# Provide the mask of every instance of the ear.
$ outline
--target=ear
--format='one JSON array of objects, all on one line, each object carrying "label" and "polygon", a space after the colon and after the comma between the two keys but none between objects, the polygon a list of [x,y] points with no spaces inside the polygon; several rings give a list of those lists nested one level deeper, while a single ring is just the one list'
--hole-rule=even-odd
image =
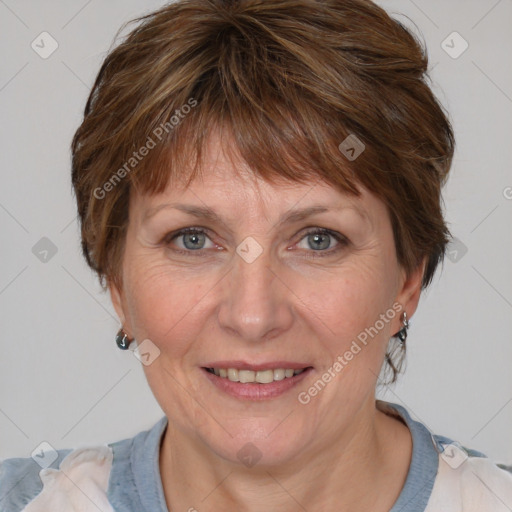
[{"label": "ear", "polygon": [[125,326],[126,319],[124,302],[123,297],[123,293],[119,286],[113,281],[109,279],[108,283],[108,287],[112,304],[113,304],[115,310],[122,326]]},{"label": "ear", "polygon": [[[406,312],[409,319],[413,316],[417,308],[419,302],[423,277],[427,262],[427,258],[426,256],[414,271],[407,277],[404,269],[400,281],[400,286],[395,301],[401,304],[403,309],[401,310]],[[400,314],[393,332],[397,332],[402,326],[400,322],[402,312]]]}]

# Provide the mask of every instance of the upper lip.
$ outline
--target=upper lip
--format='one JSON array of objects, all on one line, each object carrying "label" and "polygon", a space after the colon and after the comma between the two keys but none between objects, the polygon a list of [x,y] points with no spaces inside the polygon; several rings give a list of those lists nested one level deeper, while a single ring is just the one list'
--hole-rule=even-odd
[{"label": "upper lip", "polygon": [[256,371],[270,369],[291,369],[298,370],[312,366],[306,363],[286,361],[273,361],[258,363],[252,363],[241,360],[232,360],[226,361],[217,361],[205,364],[203,367],[208,368],[214,368],[246,370],[251,370]]}]

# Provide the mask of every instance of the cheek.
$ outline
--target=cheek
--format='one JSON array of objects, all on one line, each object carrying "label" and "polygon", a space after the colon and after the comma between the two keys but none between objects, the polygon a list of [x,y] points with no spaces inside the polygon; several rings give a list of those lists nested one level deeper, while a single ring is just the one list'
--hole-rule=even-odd
[{"label": "cheek", "polygon": [[129,299],[129,311],[132,329],[136,338],[141,339],[149,338],[161,348],[168,339],[173,341],[168,347],[175,352],[183,350],[189,339],[194,337],[194,329],[199,330],[202,324],[196,320],[201,311],[201,298],[213,287],[214,283],[210,284],[205,276],[200,279],[169,268],[169,265],[149,261],[142,258],[132,264],[128,273],[127,295]]},{"label": "cheek", "polygon": [[392,287],[387,284],[384,276],[373,267],[356,265],[346,267],[336,275],[326,275],[324,279],[316,279],[314,286],[304,281],[300,296],[307,297],[307,305],[319,318],[333,335],[353,334],[354,331],[374,322],[385,309],[391,306],[390,302],[393,296]]},{"label": "cheek", "polygon": [[[318,340],[326,354],[324,371],[333,365],[341,355],[348,363],[343,362],[343,381],[349,374],[352,381],[358,381],[364,377],[370,379],[371,373],[361,368],[370,368],[374,373],[378,373],[391,332],[391,320],[396,314],[392,307],[395,295],[393,263],[381,257],[376,258],[369,256],[358,259],[341,267],[334,272],[316,276],[314,286],[310,279],[296,281],[298,288],[297,295],[303,299],[301,308]],[[388,316],[381,320],[386,312]]]}]

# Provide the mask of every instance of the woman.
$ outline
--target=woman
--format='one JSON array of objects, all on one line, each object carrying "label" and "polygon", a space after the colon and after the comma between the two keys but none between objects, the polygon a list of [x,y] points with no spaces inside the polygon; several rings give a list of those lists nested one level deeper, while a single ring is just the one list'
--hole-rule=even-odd
[{"label": "woman", "polygon": [[381,369],[395,382],[403,359],[409,323],[444,254],[449,235],[441,210],[441,188],[447,178],[455,146],[450,124],[425,80],[427,57],[414,37],[380,8],[366,0],[312,2],[308,0],[255,1],[181,0],[149,15],[105,58],[73,141],[73,181],[81,224],[83,255],[110,294],[122,326],[115,339],[121,349],[135,350],[165,416],[150,430],[109,445],[60,451],[50,467],[42,469],[31,459],[8,459],[2,463],[0,501],[1,510],[33,512],[46,510],[157,511],[259,510],[308,511],[504,511],[512,508],[512,475],[485,457],[427,429],[400,406],[374,399]]}]

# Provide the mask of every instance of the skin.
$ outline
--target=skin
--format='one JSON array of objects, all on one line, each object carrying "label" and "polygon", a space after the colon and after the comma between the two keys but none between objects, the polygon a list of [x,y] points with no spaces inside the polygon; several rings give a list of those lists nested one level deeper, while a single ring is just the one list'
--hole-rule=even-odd
[{"label": "skin", "polygon": [[[398,497],[406,479],[413,445],[408,428],[400,421],[375,409],[375,388],[388,340],[402,327],[398,313],[306,406],[297,401],[298,392],[307,390],[348,349],[355,338],[398,302],[411,318],[419,301],[424,264],[408,277],[397,261],[391,223],[384,203],[362,187],[361,199],[344,194],[327,184],[268,183],[252,175],[242,162],[233,162],[223,154],[221,140],[213,134],[209,141],[203,179],[196,179],[188,188],[168,187],[163,193],[148,197],[135,192],[130,199],[130,218],[122,264],[122,290],[110,284],[112,301],[126,332],[137,340],[150,339],[161,352],[144,370],[151,389],[170,422],[160,448],[160,472],[169,511],[260,510],[388,511]],[[237,359],[256,363],[281,360],[302,362],[314,368],[298,386],[278,397],[263,401],[243,400],[227,395],[211,383],[201,368],[208,362]],[[222,217],[222,222],[199,218],[173,208],[162,208],[148,219],[148,210],[172,202],[211,207]],[[288,210],[326,204],[331,210],[284,226],[277,223]],[[264,250],[251,264],[236,254],[237,246],[250,235]],[[254,467],[245,466],[236,455],[250,441],[262,455]],[[326,228],[348,238],[346,245],[329,236],[317,243],[305,228]],[[207,237],[194,240],[186,235],[164,238],[186,227],[204,227]]]}]

